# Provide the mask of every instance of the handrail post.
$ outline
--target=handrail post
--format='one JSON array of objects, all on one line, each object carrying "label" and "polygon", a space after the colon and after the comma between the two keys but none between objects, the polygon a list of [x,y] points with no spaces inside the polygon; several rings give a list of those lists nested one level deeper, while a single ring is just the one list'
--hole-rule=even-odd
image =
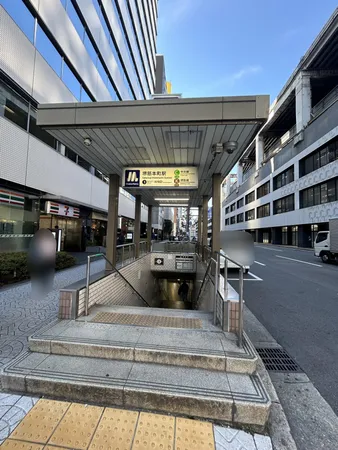
[{"label": "handrail post", "polygon": [[122,247],[122,258],[121,267],[125,266],[124,265],[124,244]]},{"label": "handrail post", "polygon": [[214,293],[214,325],[216,325],[217,321],[217,299],[219,284],[219,280],[220,266],[219,261],[220,263],[219,255],[217,252],[216,257],[216,267],[215,274]]},{"label": "handrail post", "polygon": [[244,269],[241,265],[240,269],[239,278],[239,316],[238,314],[239,320],[239,338],[238,343],[239,341],[239,347],[242,348],[243,346],[243,296],[244,276]]},{"label": "handrail post", "polygon": [[90,256],[87,256],[87,260],[86,277],[86,286],[85,305],[85,316],[88,316],[89,312],[89,294],[90,276]]}]

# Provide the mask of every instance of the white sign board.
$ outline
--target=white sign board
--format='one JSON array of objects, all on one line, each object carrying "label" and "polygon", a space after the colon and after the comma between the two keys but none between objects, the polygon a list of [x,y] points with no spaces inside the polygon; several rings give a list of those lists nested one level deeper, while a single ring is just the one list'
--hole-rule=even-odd
[{"label": "white sign board", "polygon": [[123,187],[130,188],[152,188],[177,189],[175,188],[184,189],[198,189],[198,167],[175,167],[154,167],[128,168],[124,169],[123,176]]},{"label": "white sign board", "polygon": [[47,201],[45,205],[45,207],[46,213],[51,214],[59,215],[61,216],[78,218],[80,214],[80,212],[79,208],[54,202],[48,201]]}]

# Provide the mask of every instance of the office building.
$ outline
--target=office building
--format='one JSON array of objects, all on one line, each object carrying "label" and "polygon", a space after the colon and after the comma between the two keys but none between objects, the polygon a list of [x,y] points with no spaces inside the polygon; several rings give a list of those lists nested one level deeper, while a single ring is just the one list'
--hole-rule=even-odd
[{"label": "office building", "polygon": [[269,118],[240,160],[238,165],[237,182],[232,187],[229,194],[222,204],[222,230],[245,230],[251,232],[257,242],[289,245],[303,247],[312,247],[317,232],[328,229],[329,218],[338,217],[338,76],[337,65],[338,61],[336,47],[338,43],[338,8],[331,17],[300,62],[270,108]]},{"label": "office building", "polygon": [[[76,153],[76,144],[70,150],[36,124],[36,111],[39,103],[51,103],[140,100],[151,98],[155,91],[156,79],[157,0],[36,0],[0,0],[0,231],[0,250],[21,250],[27,248],[31,237],[38,227],[54,228],[57,224],[63,231],[62,248],[66,250],[82,250],[84,233],[97,243],[104,243],[108,198],[108,180],[98,169]],[[123,131],[115,142],[110,142],[104,132],[89,130],[85,137],[90,146],[91,141],[118,148],[122,163],[124,159],[123,153],[129,138]],[[121,189],[119,214],[121,228],[126,229],[130,220],[134,217],[134,198]],[[147,223],[147,207],[142,209],[142,222]],[[135,151],[135,165],[140,163],[140,155]]]}]

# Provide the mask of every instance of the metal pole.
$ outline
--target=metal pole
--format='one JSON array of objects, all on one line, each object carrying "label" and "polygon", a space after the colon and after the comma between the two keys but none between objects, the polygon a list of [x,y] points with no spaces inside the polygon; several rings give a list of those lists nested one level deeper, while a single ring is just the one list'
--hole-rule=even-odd
[{"label": "metal pole", "polygon": [[88,256],[87,259],[86,278],[86,286],[85,305],[85,316],[88,316],[89,312],[89,294],[90,276],[90,256]]},{"label": "metal pole", "polygon": [[216,325],[217,321],[217,299],[219,284],[219,266],[220,268],[219,259],[219,253],[217,253],[216,256],[216,267],[215,274],[214,293],[214,325]]},{"label": "metal pole", "polygon": [[242,348],[243,346],[243,297],[244,277],[244,271],[243,267],[240,267],[239,280],[239,347]]},{"label": "metal pole", "polygon": [[227,283],[228,277],[228,261],[226,257],[224,257],[224,295],[222,305],[222,321],[221,326],[222,324],[222,329],[224,332],[224,312],[225,302],[227,301],[228,289]]},{"label": "metal pole", "polygon": [[124,244],[122,247],[122,262],[121,266],[123,267],[124,263]]},{"label": "metal pole", "polygon": [[130,254],[130,250],[131,246],[129,243],[128,248],[128,258],[129,264],[131,261]]}]

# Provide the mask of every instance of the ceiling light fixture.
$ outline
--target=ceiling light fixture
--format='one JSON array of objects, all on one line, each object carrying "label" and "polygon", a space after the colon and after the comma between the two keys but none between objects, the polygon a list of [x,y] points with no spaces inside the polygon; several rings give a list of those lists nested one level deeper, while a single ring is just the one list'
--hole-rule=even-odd
[{"label": "ceiling light fixture", "polygon": [[158,201],[188,201],[191,199],[189,198],[156,198],[153,200]]},{"label": "ceiling light fixture", "polygon": [[158,206],[163,207],[186,207],[189,205],[185,204],[161,204]]},{"label": "ceiling light fixture", "polygon": [[92,143],[92,142],[91,138],[87,137],[85,138],[84,138],[83,142],[85,146],[89,147]]}]

